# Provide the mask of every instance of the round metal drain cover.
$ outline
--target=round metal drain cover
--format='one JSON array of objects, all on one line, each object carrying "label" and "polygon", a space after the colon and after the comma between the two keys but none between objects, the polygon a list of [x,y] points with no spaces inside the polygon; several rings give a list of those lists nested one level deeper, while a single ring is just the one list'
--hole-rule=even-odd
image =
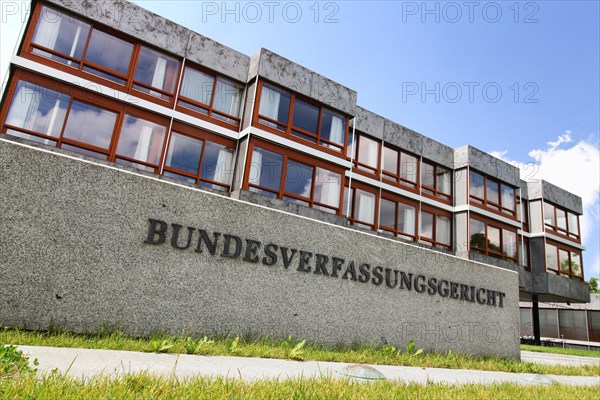
[{"label": "round metal drain cover", "polygon": [[385,376],[378,370],[368,365],[354,364],[342,368],[336,373],[346,376],[359,379],[372,380],[386,380]]}]

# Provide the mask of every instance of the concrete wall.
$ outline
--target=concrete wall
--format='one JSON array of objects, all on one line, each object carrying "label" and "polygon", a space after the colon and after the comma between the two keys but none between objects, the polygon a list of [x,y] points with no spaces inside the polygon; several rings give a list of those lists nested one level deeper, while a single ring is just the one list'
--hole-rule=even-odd
[{"label": "concrete wall", "polygon": [[518,168],[504,161],[478,149],[468,145],[455,149],[454,154],[454,161],[456,168],[468,166],[480,172],[500,180],[518,188],[521,182],[520,177],[520,173]]},{"label": "concrete wall", "polygon": [[543,199],[580,215],[583,214],[582,198],[548,182],[540,180],[533,182],[527,182],[528,190],[530,199]]},{"label": "concrete wall", "polygon": [[356,115],[356,105],[357,93],[350,89],[321,75],[266,49],[262,48],[259,52],[252,57],[248,79],[252,79],[255,75],[251,75],[254,73],[293,91],[297,92],[314,99],[337,110],[341,111],[352,116]]},{"label": "concrete wall", "polygon": [[[290,335],[329,345],[369,342],[405,345],[410,339],[425,349],[519,357],[518,274],[488,266],[332,225],[135,174],[101,162],[90,162],[0,139],[0,189],[5,197],[0,207],[0,324],[31,329],[46,329],[53,326],[80,332],[96,331],[104,325],[121,326],[127,333],[142,334],[159,331],[177,334],[189,327],[191,334],[256,334],[284,338]],[[363,263],[387,268],[392,281],[396,270],[505,293],[502,308],[495,293],[496,305],[491,305],[439,294],[387,287],[369,280],[353,279],[349,260],[356,261],[356,274]],[[269,243],[277,245],[282,252],[274,266],[253,262],[252,246],[246,239],[262,241],[258,251],[261,255]],[[205,245],[201,254],[195,251],[200,229],[222,233],[214,256]],[[165,244],[151,244],[158,236],[148,234],[151,218],[169,223]],[[225,233],[242,238],[245,251],[238,257],[226,257]],[[304,250],[309,272],[303,272],[298,252],[287,269],[283,266],[282,247]],[[345,259],[336,278],[330,261],[323,269],[316,269],[317,253]],[[182,224],[180,239],[173,239],[173,224]],[[189,233],[187,227],[192,227],[192,246],[184,250]]]}]

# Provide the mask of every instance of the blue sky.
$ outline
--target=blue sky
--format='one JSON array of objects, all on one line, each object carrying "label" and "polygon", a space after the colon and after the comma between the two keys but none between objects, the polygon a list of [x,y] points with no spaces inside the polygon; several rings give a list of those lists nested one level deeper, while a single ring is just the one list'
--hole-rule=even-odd
[{"label": "blue sky", "polygon": [[[359,105],[453,147],[469,144],[499,156],[533,172],[532,178],[546,179],[583,197],[585,209],[584,240],[588,250],[583,254],[586,279],[599,275],[599,211],[600,162],[599,158],[600,106],[600,9],[598,1],[470,2],[352,1],[270,1],[243,2],[179,1],[135,1],[142,6],[248,55],[254,54],[260,47],[269,49],[357,91]],[[2,53],[0,59],[3,74],[8,58],[5,46],[17,20],[3,7]]]}]

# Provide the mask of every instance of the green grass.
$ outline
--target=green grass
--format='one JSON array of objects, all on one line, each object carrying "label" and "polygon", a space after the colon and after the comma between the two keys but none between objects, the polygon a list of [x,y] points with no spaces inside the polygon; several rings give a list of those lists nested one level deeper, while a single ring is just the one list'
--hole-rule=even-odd
[{"label": "green grass", "polygon": [[11,379],[0,380],[0,398],[15,399],[92,399],[100,398],[121,399],[182,399],[186,398],[203,399],[255,399],[259,400],[278,399],[446,399],[517,399],[521,400],[540,399],[547,400],[582,399],[597,399],[597,387],[566,386],[562,385],[538,386],[520,386],[512,384],[478,385],[464,385],[460,386],[436,384],[419,385],[384,381],[366,383],[340,379],[297,379],[277,381],[272,380],[249,382],[220,378],[199,378],[184,380],[167,379],[144,375],[130,375],[112,380],[105,377],[99,377],[86,381],[71,379],[59,374],[48,374],[40,379],[28,373]]},{"label": "green grass", "polygon": [[525,345],[521,345],[521,350],[549,353],[578,356],[600,358],[600,351],[596,350],[575,349],[569,348],[551,347],[545,346]]},{"label": "green grass", "polygon": [[593,376],[600,376],[600,368],[592,366],[550,366],[503,359],[496,357],[475,357],[453,353],[424,353],[417,355],[411,354],[405,350],[401,352],[393,351],[390,346],[358,345],[347,347],[328,348],[309,343],[303,346],[300,351],[296,350],[300,340],[290,340],[278,341],[262,338],[242,337],[237,340],[232,338],[190,339],[185,334],[180,337],[169,337],[157,335],[147,338],[136,338],[125,335],[119,330],[107,331],[94,334],[75,334],[63,332],[32,332],[5,328],[0,331],[0,343],[25,345],[80,348],[122,350],[149,352],[182,353],[206,355],[230,355],[248,357],[294,359],[356,363],[411,366],[441,368],[468,369],[528,373]]}]

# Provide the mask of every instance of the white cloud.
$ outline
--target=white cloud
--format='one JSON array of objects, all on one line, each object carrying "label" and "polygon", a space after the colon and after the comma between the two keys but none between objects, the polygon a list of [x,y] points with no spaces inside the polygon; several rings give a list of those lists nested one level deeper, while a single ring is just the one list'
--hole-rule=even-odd
[{"label": "white cloud", "polygon": [[[597,232],[599,223],[600,211],[599,195],[600,191],[600,150],[597,140],[581,140],[574,144],[571,135],[572,131],[566,131],[564,135],[558,136],[557,140],[548,142],[546,148],[531,150],[528,154],[534,161],[525,163],[508,159],[506,151],[493,151],[491,154],[520,168],[522,180],[534,180],[543,179],[581,197],[585,214],[581,218],[581,232],[584,243],[589,244],[594,247],[593,253],[597,251],[598,239],[589,235],[592,230]],[[586,268],[586,270],[593,271],[598,268],[597,256]],[[592,275],[598,275],[597,269]]]}]

